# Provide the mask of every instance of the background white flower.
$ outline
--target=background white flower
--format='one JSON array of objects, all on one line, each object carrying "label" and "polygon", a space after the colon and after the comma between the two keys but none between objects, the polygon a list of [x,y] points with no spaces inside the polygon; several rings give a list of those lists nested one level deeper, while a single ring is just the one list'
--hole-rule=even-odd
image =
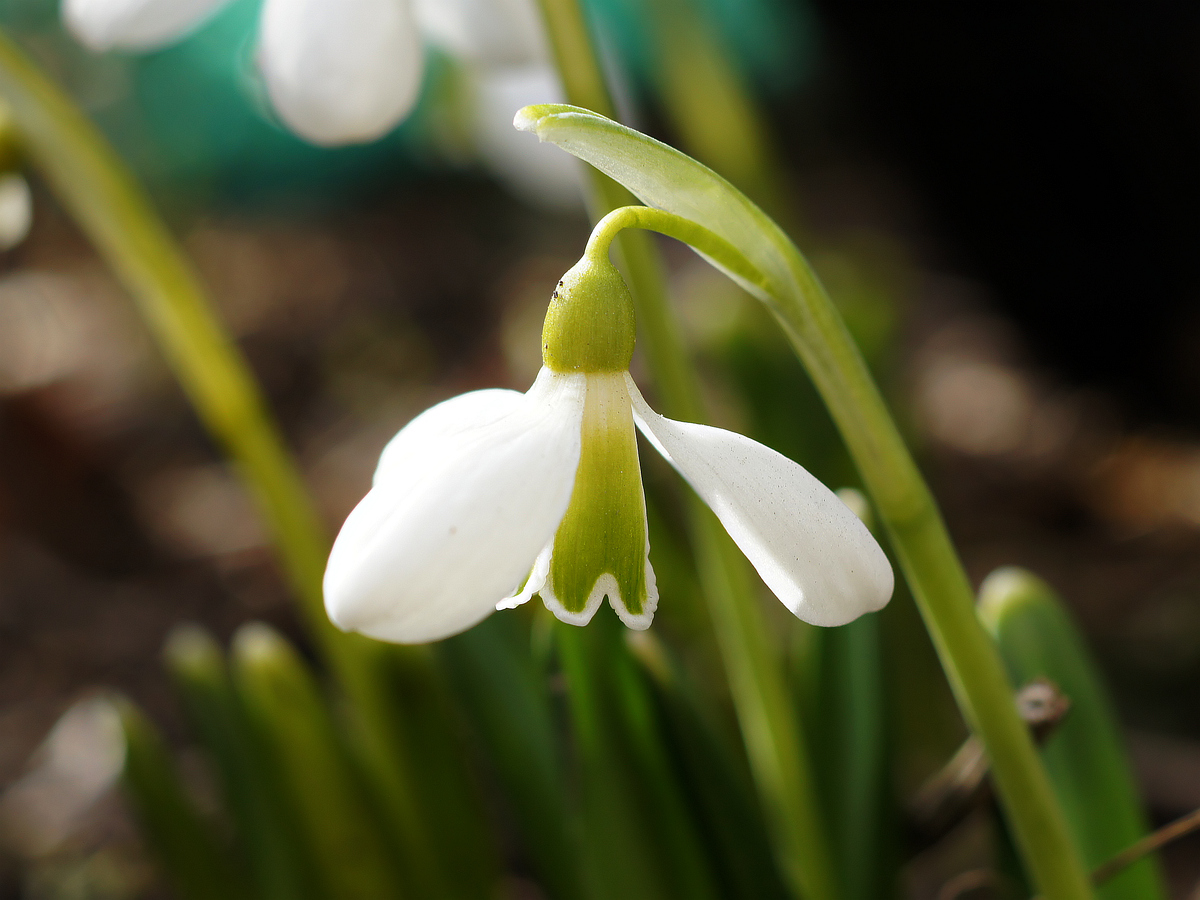
[{"label": "background white flower", "polygon": [[[383,136],[411,111],[419,95],[424,63],[421,39],[408,0],[265,0],[261,18],[259,63],[272,103],[287,126],[307,140],[322,145],[364,142]],[[96,50],[150,50],[183,39],[230,0],[63,0],[63,16],[68,28],[82,43]]]},{"label": "background white flower", "polygon": [[[314,144],[329,146],[367,142],[383,136],[410,114],[420,95],[425,65],[424,42],[436,46],[457,62],[465,89],[459,94],[479,161],[515,193],[546,207],[576,209],[582,205],[582,179],[577,161],[549,146],[531,145],[512,130],[511,121],[516,110],[533,103],[559,102],[565,99],[550,57],[539,10],[533,0],[265,0],[260,18],[258,64],[272,105],[287,128]],[[94,50],[150,51],[185,38],[233,0],[63,0],[62,11],[67,28],[83,43]]]},{"label": "background white flower", "polygon": [[33,212],[31,190],[23,176],[11,172],[0,175],[0,250],[8,250],[21,243],[28,234],[32,223]]}]

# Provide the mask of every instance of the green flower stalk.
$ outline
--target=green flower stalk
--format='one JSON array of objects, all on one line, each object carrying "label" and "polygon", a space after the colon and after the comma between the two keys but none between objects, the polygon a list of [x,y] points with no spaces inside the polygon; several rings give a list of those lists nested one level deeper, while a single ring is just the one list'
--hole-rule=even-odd
[{"label": "green flower stalk", "polygon": [[999,793],[1026,863],[1046,900],[1092,897],[1091,887],[1031,739],[1017,713],[998,652],[975,617],[973,593],[932,498],[843,322],[806,260],[774,222],[720,176],[680,152],[587,110],[561,105],[529,106],[516,114],[515,125],[565,149],[623,184],[651,208],[616,211],[598,230],[613,236],[625,226],[648,227],[685,240],[706,258],[766,304],[781,325],[828,406],[869,489],[907,577],[964,715],[988,749]]}]

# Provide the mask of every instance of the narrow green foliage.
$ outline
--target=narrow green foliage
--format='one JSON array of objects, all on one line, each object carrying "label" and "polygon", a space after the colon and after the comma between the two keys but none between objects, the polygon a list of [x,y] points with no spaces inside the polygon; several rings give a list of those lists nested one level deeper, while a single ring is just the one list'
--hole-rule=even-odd
[{"label": "narrow green foliage", "polygon": [[493,836],[460,718],[431,646],[390,646],[378,673],[376,702],[390,713],[388,745],[403,756],[376,760],[380,767],[389,766],[404,777],[405,799],[419,829],[396,834],[398,844],[403,841],[405,870],[425,869],[423,884],[414,895],[469,900],[490,895],[496,889],[498,860]]},{"label": "narrow green foliage", "polygon": [[243,626],[233,641],[233,659],[236,685],[251,724],[279,772],[328,896],[350,899],[357,898],[401,897],[403,893],[395,858],[381,838],[383,831],[368,798],[359,773],[354,769],[311,673],[283,638],[263,624],[253,623]]},{"label": "narrow green foliage", "polygon": [[491,617],[468,632],[437,644],[437,652],[461,705],[501,785],[529,855],[542,882],[555,900],[584,900],[591,897],[583,874],[584,850],[579,819],[570,803],[566,769],[555,729],[554,712],[543,674],[529,652],[530,635],[514,615]]},{"label": "narrow green foliage", "polygon": [[186,715],[216,771],[226,806],[233,821],[235,837],[246,858],[251,875],[252,895],[270,900],[292,900],[296,898],[321,898],[314,866],[275,762],[253,733],[243,707],[232,686],[221,651],[213,639],[196,626],[179,627],[169,639],[165,652],[167,667],[182,698]]},{"label": "narrow green foliage", "polygon": [[232,856],[217,838],[210,824],[203,820],[183,788],[169,754],[156,730],[140,711],[127,700],[117,699],[116,704],[125,738],[126,750],[123,784],[145,835],[168,878],[183,900],[249,900],[253,896]]},{"label": "narrow green foliage", "polygon": [[820,673],[817,709],[812,729],[816,767],[823,773],[820,786],[831,830],[834,855],[846,900],[872,900],[887,895],[895,865],[895,855],[885,839],[891,822],[887,770],[887,741],[879,617],[871,615],[839,628],[817,630],[813,636],[821,645],[819,653]]},{"label": "narrow green foliage", "polygon": [[335,631],[323,615],[320,586],[327,542],[299,475],[269,414],[251,371],[215,315],[191,267],[152,208],[150,200],[100,134],[66,96],[28,61],[8,38],[0,34],[0,94],[25,153],[124,284],[205,425],[237,463],[273,533],[288,575],[315,634],[326,638]]},{"label": "narrow green foliage", "polygon": [[580,765],[582,800],[586,818],[585,838],[589,855],[589,878],[605,900],[636,900],[665,897],[712,898],[718,897],[713,873],[677,776],[677,767],[667,754],[662,724],[644,678],[624,645],[623,632],[615,617],[602,610],[586,630],[565,625],[556,628],[564,674],[567,678],[571,733]]},{"label": "narrow green foliage", "polygon": [[[1147,824],[1122,743],[1119,728],[1101,678],[1083,640],[1064,606],[1051,588],[1038,577],[1018,568],[1003,568],[991,574],[981,587],[979,615],[999,645],[1015,687],[1041,676],[1054,682],[1072,703],[1069,714],[1047,741],[1042,753],[1053,786],[1085,863],[1093,870],[1148,833]],[[1156,858],[1139,861],[1096,890],[1102,900],[1163,900],[1167,896]]]},{"label": "narrow green foliage", "polygon": [[689,809],[703,840],[722,897],[750,900],[781,900],[789,895],[770,852],[770,843],[762,814],[755,800],[752,780],[743,753],[727,744],[715,722],[716,716],[666,647],[650,631],[627,635],[627,640],[651,688],[663,730],[667,755],[673,759]]},{"label": "narrow green foliage", "polygon": [[755,98],[742,79],[719,34],[703,11],[687,0],[660,0],[647,6],[657,49],[653,62],[659,91],[663,96],[662,109],[690,154],[725,174],[744,191],[761,203],[780,203],[780,194],[769,136]]}]

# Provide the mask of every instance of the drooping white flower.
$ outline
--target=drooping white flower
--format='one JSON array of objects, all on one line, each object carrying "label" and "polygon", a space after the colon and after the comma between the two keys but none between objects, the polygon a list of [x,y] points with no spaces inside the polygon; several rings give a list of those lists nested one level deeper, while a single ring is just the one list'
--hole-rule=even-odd
[{"label": "drooping white flower", "polygon": [[[466,88],[461,94],[481,162],[516,193],[547,207],[576,209],[583,205],[582,181],[576,160],[549,147],[531,149],[511,128],[512,115],[525,104],[561,101],[562,90],[552,64],[536,0],[263,0],[258,61],[272,106],[290,130],[314,144],[328,146],[371,141],[385,134],[409,114],[419,98],[425,59],[423,40],[444,49],[459,63]],[[153,50],[185,38],[228,4],[230,0],[61,0],[65,25],[81,42],[95,50]]]},{"label": "drooping white flower", "polygon": [[[334,145],[372,140],[385,134],[410,112],[419,94],[424,62],[422,43],[408,0],[265,0],[261,18],[259,63],[271,101],[286,124],[301,137],[319,145]],[[81,42],[95,50],[152,50],[182,39],[225,5],[229,0],[63,0],[63,17],[68,28]]]},{"label": "drooping white flower", "polygon": [[435,640],[467,629],[496,609],[518,605],[537,593],[558,618],[585,625],[605,596],[629,628],[648,628],[659,600],[649,552],[635,425],[706,502],[773,592],[797,616],[816,625],[838,625],[885,605],[894,587],[891,566],[864,524],[830,491],[793,461],[751,439],[722,429],[664,419],[647,405],[628,373],[634,338],[632,299],[611,263],[585,258],[559,283],[543,335],[543,369],[529,391],[485,390],[462,395],[431,408],[402,429],[383,451],[371,491],[348,517],[333,547],[325,577],[326,608],[337,626],[388,641],[411,643]]}]

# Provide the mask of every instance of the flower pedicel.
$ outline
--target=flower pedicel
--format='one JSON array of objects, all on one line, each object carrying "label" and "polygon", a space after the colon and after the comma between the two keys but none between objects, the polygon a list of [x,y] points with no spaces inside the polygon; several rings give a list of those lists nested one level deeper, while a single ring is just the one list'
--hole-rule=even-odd
[{"label": "flower pedicel", "polygon": [[659,598],[649,557],[645,507],[634,424],[706,502],[769,587],[794,614],[816,625],[840,625],[886,604],[893,590],[892,567],[868,530],[837,497],[799,465],[759,443],[727,430],[666,419],[648,407],[627,371],[634,347],[634,304],[620,275],[607,258],[586,256],[559,282],[543,330],[543,368],[529,391],[481,390],[454,397],[424,412],[402,429],[383,451],[370,492],[347,518],[331,552],[324,583],[327,612],[339,627],[387,641],[412,643],[436,640],[466,630],[496,609],[516,606],[537,593],[558,619],[586,625],[605,596],[629,628],[648,628]]}]

